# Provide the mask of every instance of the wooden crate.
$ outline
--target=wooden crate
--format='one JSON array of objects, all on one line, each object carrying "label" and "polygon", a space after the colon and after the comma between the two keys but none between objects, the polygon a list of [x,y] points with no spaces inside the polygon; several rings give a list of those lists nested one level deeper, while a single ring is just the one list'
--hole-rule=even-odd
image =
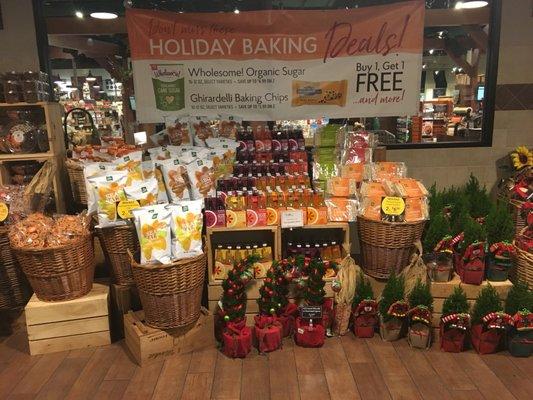
[{"label": "wooden crate", "polygon": [[277,226],[267,226],[263,227],[254,227],[238,228],[232,229],[221,227],[207,228],[206,244],[208,268],[208,278],[210,283],[221,283],[222,281],[213,279],[214,253],[217,245],[222,244],[235,246],[238,245],[243,247],[249,244],[259,244],[266,243],[272,247],[272,254],[275,259],[280,259],[280,254],[279,241],[278,237],[279,233]]},{"label": "wooden crate", "polygon": [[138,311],[142,309],[138,292],[137,287],[133,285],[132,286],[111,284],[110,288],[111,306],[111,323],[112,339],[115,341],[124,338],[124,314],[126,314],[130,311]]},{"label": "wooden crate", "polygon": [[34,355],[110,344],[109,313],[108,309],[109,295],[109,287],[105,285],[94,283],[93,288],[86,296],[74,300],[58,302],[42,302],[34,294],[25,308],[25,313],[30,353]]},{"label": "wooden crate", "polygon": [[508,292],[512,286],[512,284],[509,280],[502,282],[495,282],[485,281],[480,285],[463,284],[458,275],[455,273],[451,281],[445,282],[431,282],[431,290],[434,300],[433,326],[438,327],[440,323],[440,319],[442,314],[442,308],[445,298],[452,294],[455,287],[458,286],[462,287],[465,293],[471,308],[473,306],[476,298],[481,290],[489,284],[493,286],[503,302],[506,298]]},{"label": "wooden crate", "polygon": [[214,320],[212,314],[206,309],[202,308],[198,321],[191,326],[167,330],[158,329],[147,326],[144,322],[144,315],[143,311],[133,312],[128,312],[124,317],[125,342],[129,350],[138,364],[142,366],[170,355],[190,352],[216,346],[214,335]]}]

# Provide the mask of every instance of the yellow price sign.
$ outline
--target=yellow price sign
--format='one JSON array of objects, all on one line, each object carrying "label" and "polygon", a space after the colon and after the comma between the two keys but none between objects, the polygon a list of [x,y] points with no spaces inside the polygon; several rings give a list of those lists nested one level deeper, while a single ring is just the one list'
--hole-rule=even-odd
[{"label": "yellow price sign", "polygon": [[405,202],[403,198],[397,197],[387,196],[382,199],[381,208],[385,215],[398,216],[403,214],[405,210]]},{"label": "yellow price sign", "polygon": [[117,212],[120,218],[125,219],[133,218],[133,213],[132,215],[131,210],[138,208],[141,206],[137,200],[123,200],[125,201],[120,201],[117,206]]},{"label": "yellow price sign", "polygon": [[0,203],[0,222],[2,222],[6,220],[8,216],[9,212],[9,208],[8,207],[5,203],[1,202]]}]

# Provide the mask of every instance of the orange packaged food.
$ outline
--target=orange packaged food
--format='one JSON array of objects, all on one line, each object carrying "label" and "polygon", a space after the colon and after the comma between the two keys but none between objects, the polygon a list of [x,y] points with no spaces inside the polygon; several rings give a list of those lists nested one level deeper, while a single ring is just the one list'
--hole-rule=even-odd
[{"label": "orange packaged food", "polygon": [[368,219],[375,220],[377,221],[381,220],[381,202],[383,197],[381,196],[369,196],[362,199],[360,210],[360,215]]},{"label": "orange packaged food", "polygon": [[329,195],[340,197],[347,197],[352,196],[356,194],[357,184],[355,180],[347,178],[337,177],[333,177],[328,179],[327,184],[327,191]]},{"label": "orange packaged food", "polygon": [[364,164],[362,163],[356,163],[352,164],[346,164],[341,167],[341,177],[343,178],[347,178],[355,180],[357,182],[362,182],[363,180]]},{"label": "orange packaged food", "polygon": [[405,221],[410,222],[424,220],[428,218],[429,214],[427,199],[424,197],[420,197],[416,198],[405,198]]},{"label": "orange packaged food", "polygon": [[344,197],[331,197],[325,200],[328,211],[328,220],[334,222],[344,222],[355,221],[357,212],[357,202],[355,199],[351,199]]},{"label": "orange packaged food", "polygon": [[335,81],[325,81],[315,82],[294,80],[296,81],[292,81],[292,100],[291,105],[295,107],[307,105],[335,105],[344,107],[346,103],[347,93],[347,80]]}]

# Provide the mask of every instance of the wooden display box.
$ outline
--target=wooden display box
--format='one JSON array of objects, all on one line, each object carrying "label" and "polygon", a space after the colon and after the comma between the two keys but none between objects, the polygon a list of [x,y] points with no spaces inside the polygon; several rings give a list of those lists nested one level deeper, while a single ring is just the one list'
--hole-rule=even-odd
[{"label": "wooden display box", "polygon": [[142,366],[146,364],[173,354],[183,354],[194,351],[216,346],[214,335],[214,320],[212,314],[207,310],[202,308],[199,319],[191,326],[167,330],[163,330],[150,327],[144,323],[144,315],[143,311],[133,312],[131,311],[124,315],[124,320],[125,342],[130,352],[137,363]]},{"label": "wooden display box", "polygon": [[111,343],[110,337],[108,304],[109,300],[109,287],[105,285],[94,283],[91,291],[85,296],[74,300],[57,302],[42,302],[34,294],[25,308],[25,313],[30,353],[32,355],[107,345]]},{"label": "wooden display box", "polygon": [[139,296],[137,286],[121,285],[112,284],[110,287],[111,291],[110,293],[111,297],[111,319],[112,337],[113,341],[119,340],[124,338],[124,314],[126,314],[130,311],[138,311],[142,309],[142,307]]},{"label": "wooden display box", "polygon": [[455,287],[457,286],[461,286],[465,292],[467,298],[471,308],[472,309],[474,303],[480,291],[489,284],[494,287],[502,301],[506,299],[508,292],[512,286],[512,284],[509,280],[501,282],[484,281],[481,285],[462,284],[458,275],[455,273],[451,281],[445,282],[431,282],[431,292],[434,299],[433,326],[438,327],[440,323],[440,319],[442,315],[442,308],[445,298],[452,294]]}]

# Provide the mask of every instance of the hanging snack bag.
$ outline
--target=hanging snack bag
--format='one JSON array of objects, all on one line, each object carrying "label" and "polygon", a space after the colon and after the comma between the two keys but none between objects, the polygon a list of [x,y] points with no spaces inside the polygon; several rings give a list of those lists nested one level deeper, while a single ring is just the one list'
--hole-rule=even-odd
[{"label": "hanging snack bag", "polygon": [[152,263],[156,262],[166,264],[171,263],[171,234],[170,229],[171,215],[171,211],[163,205],[152,206],[139,208],[132,210],[140,245],[141,263]]},{"label": "hanging snack bag", "polygon": [[123,225],[127,222],[121,217],[118,209],[119,203],[127,200],[124,191],[127,180],[127,171],[111,171],[103,175],[98,175],[88,179],[89,182],[93,187],[97,208],[99,227],[103,227]]},{"label": "hanging snack bag", "polygon": [[166,131],[168,138],[168,140],[171,145],[178,146],[190,144],[191,142],[189,127],[189,122],[185,119],[176,119],[174,122],[166,123]]},{"label": "hanging snack bag", "polygon": [[116,169],[116,165],[112,163],[105,163],[90,163],[84,164],[84,177],[86,189],[88,213],[93,213],[97,211],[97,207],[93,185],[89,182],[89,178],[99,175],[104,175],[108,172]]},{"label": "hanging snack bag", "polygon": [[169,208],[172,214],[172,220],[171,224],[172,234],[172,254],[174,258],[179,259],[194,257],[202,254],[202,237],[203,219],[202,212],[203,200],[196,200],[192,201],[183,201],[176,204],[171,204]]},{"label": "hanging snack bag", "polygon": [[127,171],[127,185],[129,185],[135,181],[143,181],[142,168],[141,164],[142,162],[142,151],[136,151],[119,158],[113,162],[116,166],[117,171]]},{"label": "hanging snack bag", "polygon": [[212,128],[209,123],[208,119],[205,117],[201,117],[191,117],[192,132],[193,144],[197,146],[201,146],[205,147],[207,146],[206,139],[214,137],[214,132]]},{"label": "hanging snack bag", "polygon": [[189,184],[186,166],[182,165],[179,159],[171,159],[169,160],[164,160],[157,163],[160,166],[164,182],[167,190],[168,197],[172,203],[173,202],[190,199]]},{"label": "hanging snack bag", "polygon": [[132,201],[138,202],[139,206],[143,207],[157,204],[158,188],[158,183],[156,178],[151,178],[140,182],[135,182],[131,185],[124,188],[127,200]]},{"label": "hanging snack bag", "polygon": [[200,199],[211,196],[215,196],[216,192],[216,182],[214,173],[213,162],[210,160],[197,159],[197,160],[187,165],[187,169],[191,188],[192,199]]}]

